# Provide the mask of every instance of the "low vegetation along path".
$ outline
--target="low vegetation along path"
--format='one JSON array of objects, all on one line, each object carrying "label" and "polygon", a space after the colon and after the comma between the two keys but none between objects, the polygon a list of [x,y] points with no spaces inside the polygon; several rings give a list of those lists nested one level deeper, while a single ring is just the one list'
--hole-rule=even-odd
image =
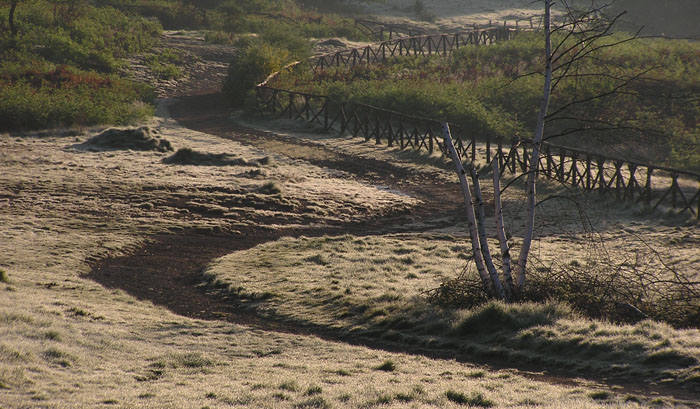
[{"label": "low vegetation along path", "polygon": [[[103,259],[93,263],[92,278],[106,287],[122,289],[139,298],[149,300],[187,317],[211,320],[221,320],[268,330],[315,335],[328,339],[339,340],[337,335],[322,328],[305,328],[261,318],[248,309],[238,309],[226,293],[206,284],[203,275],[204,269],[212,260],[238,250],[243,250],[285,236],[309,236],[351,234],[360,235],[425,230],[443,226],[456,220],[462,207],[457,185],[431,176],[430,171],[418,172],[410,171],[387,162],[333,151],[318,143],[246,128],[230,120],[231,111],[212,78],[221,78],[226,67],[221,61],[232,56],[221,53],[221,46],[214,46],[217,52],[207,54],[207,45],[171,40],[170,45],[198,55],[206,66],[207,56],[213,56],[211,65],[218,68],[198,72],[181,86],[161,91],[160,95],[178,97],[170,109],[171,116],[187,128],[254,146],[267,152],[305,161],[321,167],[342,170],[360,182],[389,188],[421,199],[421,204],[409,209],[404,209],[356,222],[333,222],[310,228],[269,229],[264,222],[285,225],[285,220],[264,220],[235,234],[200,230],[158,235],[142,247],[125,256]],[[645,385],[618,379],[609,382],[637,394],[659,393],[688,399],[686,390]],[[344,341],[383,349],[426,354],[435,357],[456,358],[448,352],[417,350],[408,345],[396,345],[383,341],[358,338]],[[553,383],[576,384],[565,372],[548,375],[534,372],[528,376]],[[507,362],[480,362],[493,367],[507,367]],[[541,371],[541,368],[519,368],[523,370]]]}]

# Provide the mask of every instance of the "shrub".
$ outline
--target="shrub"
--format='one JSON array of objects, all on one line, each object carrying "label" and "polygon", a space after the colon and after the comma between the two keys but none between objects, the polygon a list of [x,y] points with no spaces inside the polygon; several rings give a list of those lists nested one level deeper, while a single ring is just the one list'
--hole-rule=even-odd
[{"label": "shrub", "polygon": [[284,50],[296,59],[301,60],[310,57],[311,53],[311,46],[309,41],[298,26],[281,22],[277,22],[274,24],[266,24],[259,33],[259,38],[266,43],[273,47]]},{"label": "shrub", "polygon": [[671,152],[669,160],[670,164],[675,167],[684,168],[700,172],[700,127],[693,130],[676,129],[675,137],[670,140]]},{"label": "shrub", "polygon": [[46,72],[26,72],[20,75],[0,79],[0,131],[7,131],[22,129],[26,130],[62,126],[108,124],[128,124],[153,114],[153,108],[145,103],[150,101],[152,94],[150,87],[139,85],[129,81],[107,76],[76,70],[62,66]]},{"label": "shrub", "polygon": [[[16,23],[19,31],[16,37],[11,37],[0,20],[0,130],[35,129],[60,126],[107,124],[127,124],[153,114],[153,108],[147,104],[152,103],[153,93],[150,87],[110,75],[123,65],[120,59],[130,53],[148,50],[156,41],[161,32],[161,27],[157,22],[137,16],[127,15],[111,7],[96,7],[90,2],[60,2],[54,5],[46,0],[38,0],[30,2],[21,2],[16,14]],[[0,15],[7,11],[7,6],[0,8]]]},{"label": "shrub", "polygon": [[223,87],[223,91],[232,105],[236,107],[242,106],[246,98],[255,85],[263,81],[272,73],[278,71],[288,62],[290,57],[288,52],[286,51],[261,42],[256,42],[243,49],[229,66],[228,75]]}]

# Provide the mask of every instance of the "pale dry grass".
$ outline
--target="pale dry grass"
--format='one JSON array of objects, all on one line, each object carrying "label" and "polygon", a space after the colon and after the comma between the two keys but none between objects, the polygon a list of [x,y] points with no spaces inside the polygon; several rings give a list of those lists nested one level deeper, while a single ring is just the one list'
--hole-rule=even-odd
[{"label": "pale dry grass", "polygon": [[586,319],[560,305],[511,305],[491,304],[471,310],[444,309],[428,304],[425,292],[456,276],[466,263],[465,257],[470,251],[463,236],[427,234],[405,234],[361,237],[351,236],[291,239],[287,238],[230,254],[212,263],[206,272],[216,284],[227,286],[242,305],[270,317],[310,326],[333,328],[339,333],[355,336],[375,338],[381,342],[396,342],[428,350],[447,350],[462,355],[509,358],[514,362],[559,368],[563,365],[576,373],[600,373],[641,378],[648,382],[659,381],[685,383],[691,388],[700,381],[700,333],[697,329],[675,330],[668,325],[646,321],[633,325],[617,325]]},{"label": "pale dry grass", "polygon": [[[445,395],[449,389],[469,396],[480,394],[496,406],[587,407],[637,406],[614,392],[605,400],[593,400],[591,386],[567,387],[529,380],[511,371],[491,371],[456,362],[373,350],[314,338],[270,332],[224,323],[187,319],[117,290],[107,290],[84,276],[90,269],[89,262],[105,256],[121,254],[141,244],[149,234],[195,228],[233,230],[243,220],[215,217],[170,205],[170,200],[183,199],[220,207],[218,191],[235,196],[228,189],[252,191],[272,180],[282,188],[284,200],[303,200],[304,184],[316,178],[314,199],[328,202],[329,213],[318,220],[348,218],[347,209],[364,214],[366,208],[413,204],[412,198],[335,177],[322,169],[276,157],[265,178],[250,177],[247,168],[164,165],[160,153],[121,151],[88,152],[75,146],[88,137],[16,137],[0,135],[0,210],[0,265],[7,277],[0,285],[0,408],[132,407],[339,407],[459,407]],[[201,152],[232,153],[247,158],[257,158],[266,154],[217,138],[184,130],[167,121],[160,124],[163,134],[176,148],[189,147]],[[395,364],[393,372],[375,369],[389,359]],[[318,186],[343,186],[345,195],[335,187],[324,190]],[[294,223],[292,211],[279,211]]]},{"label": "pale dry grass", "polygon": [[[0,328],[2,339],[0,376],[3,407],[164,407],[301,407],[308,402],[326,402],[329,407],[460,407],[447,400],[447,390],[463,391],[467,395],[479,393],[499,407],[604,407],[623,405],[624,395],[609,394],[609,399],[599,402],[591,398],[593,391],[586,386],[571,389],[528,380],[508,371],[489,371],[452,361],[436,361],[424,357],[390,353],[323,341],[313,337],[287,335],[256,330],[229,324],[184,319],[147,303],[131,300],[122,294],[94,287],[92,294],[81,297],[79,309],[89,315],[78,315],[68,305],[54,300],[67,298],[61,288],[51,290],[15,282],[16,291],[1,299]],[[389,359],[396,369],[385,371],[376,369]],[[17,312],[19,304],[24,312]]]}]

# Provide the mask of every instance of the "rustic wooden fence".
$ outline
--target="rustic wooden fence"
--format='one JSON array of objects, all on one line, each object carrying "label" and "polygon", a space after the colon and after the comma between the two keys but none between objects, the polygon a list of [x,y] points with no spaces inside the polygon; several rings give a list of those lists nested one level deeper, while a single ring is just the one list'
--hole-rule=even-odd
[{"label": "rustic wooden fence", "polygon": [[[399,24],[395,24],[377,21],[361,19],[355,19],[355,27],[369,37],[379,41],[390,40],[399,37],[405,37],[420,36],[428,34],[424,29],[414,26]],[[491,20],[486,24],[478,25],[473,23],[472,28],[475,30],[493,28],[497,26],[501,27],[509,27],[517,29],[521,28],[530,29],[539,29],[543,21],[543,15],[533,15],[512,20],[505,20],[501,22]]]},{"label": "rustic wooden fence", "polygon": [[[539,175],[590,191],[613,195],[618,199],[638,202],[655,209],[664,206],[689,212],[700,219],[700,173],[629,161],[573,148],[543,142],[537,171]],[[258,101],[265,110],[278,113],[289,119],[301,119],[319,126],[328,131],[334,130],[380,144],[404,149],[408,148],[426,151],[430,153],[438,151],[446,155],[441,132],[441,121],[383,109],[364,104],[348,102],[336,103],[325,96],[285,90],[265,86],[257,88]],[[509,140],[488,136],[478,136],[457,124],[450,124],[456,151],[465,161],[482,162],[499,161],[500,169],[513,175],[519,175],[530,171],[530,159],[533,147],[530,140],[521,138]]]},{"label": "rustic wooden fence", "polygon": [[[598,191],[602,195],[611,194],[618,199],[638,202],[655,209],[664,206],[690,212],[700,220],[700,174],[688,171],[630,161],[549,143],[543,143],[537,169],[529,169],[533,145],[529,139],[515,138],[509,141],[485,135],[478,136],[457,124],[450,124],[455,149],[463,160],[477,162],[499,161],[500,169],[513,175],[521,175],[532,170],[550,179],[591,191]],[[326,131],[339,130],[340,134],[348,133],[379,144],[441,153],[447,155],[443,144],[440,121],[387,110],[360,103],[332,101],[330,97],[275,88],[267,85],[272,75],[256,88],[258,101],[263,109],[291,119],[301,119],[320,126]],[[464,44],[489,44],[496,41],[511,39],[514,30],[499,28],[462,33],[421,36],[384,41],[374,48],[369,46],[326,55],[315,59],[314,69],[322,69],[329,66],[351,66],[361,63],[381,63],[387,58],[409,55],[446,54]]]},{"label": "rustic wooden fence", "polygon": [[359,19],[355,19],[355,27],[369,37],[379,41],[384,41],[386,35],[390,40],[396,37],[423,35],[427,33],[423,30],[418,28],[405,25],[387,23],[375,21]]},{"label": "rustic wooden fence", "polygon": [[322,70],[331,67],[350,67],[360,64],[383,64],[387,59],[408,56],[448,55],[454,50],[467,45],[485,45],[492,44],[498,41],[509,40],[515,34],[516,29],[505,27],[493,27],[489,28],[448,34],[431,34],[408,37],[401,37],[362,47],[343,50],[317,56],[311,59],[311,65],[315,71]]}]

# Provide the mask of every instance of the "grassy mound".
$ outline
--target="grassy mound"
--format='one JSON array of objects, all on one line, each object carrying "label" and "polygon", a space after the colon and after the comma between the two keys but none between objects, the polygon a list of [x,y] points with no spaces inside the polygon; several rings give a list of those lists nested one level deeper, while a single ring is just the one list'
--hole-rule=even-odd
[{"label": "grassy mound", "polygon": [[248,161],[244,158],[235,156],[225,153],[218,154],[198,152],[189,148],[181,148],[176,153],[169,157],[163,159],[163,163],[170,164],[184,165],[207,166],[261,166],[269,163],[269,157],[265,157]]},{"label": "grassy mound", "polygon": [[169,141],[161,138],[156,132],[147,127],[140,127],[138,128],[125,128],[127,129],[111,128],[106,130],[93,137],[86,142],[88,146],[105,149],[118,149],[123,150],[127,149],[143,151],[154,151],[163,152],[172,151],[173,149]]},{"label": "grassy mound", "polygon": [[509,304],[490,302],[468,308],[446,307],[430,303],[425,298],[426,289],[436,286],[463,263],[464,246],[455,244],[455,237],[434,235],[433,236],[335,237],[284,239],[224,257],[211,265],[207,273],[216,285],[224,288],[235,303],[265,316],[309,326],[328,327],[346,336],[403,344],[433,352],[442,351],[471,357],[504,360],[514,364],[555,369],[565,368],[579,374],[604,374],[619,377],[633,376],[651,380],[668,379],[672,382],[696,384],[700,378],[700,344],[698,330],[676,330],[667,324],[646,320],[633,325],[618,325],[586,318],[566,304],[557,302]]}]

